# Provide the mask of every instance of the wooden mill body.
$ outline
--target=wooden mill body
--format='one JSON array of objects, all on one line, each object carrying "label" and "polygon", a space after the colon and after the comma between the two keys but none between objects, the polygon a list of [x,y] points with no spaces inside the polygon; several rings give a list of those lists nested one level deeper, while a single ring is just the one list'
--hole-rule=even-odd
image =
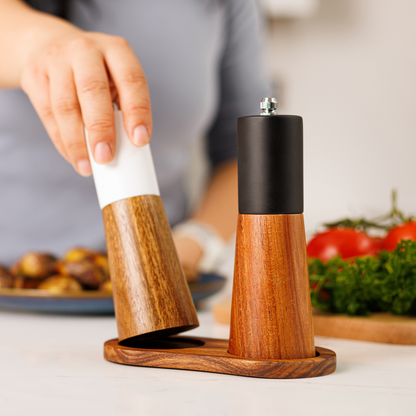
[{"label": "wooden mill body", "polygon": [[240,215],[238,221],[233,292],[229,349],[231,354],[248,358],[265,359],[291,359],[310,358],[315,356],[315,349],[307,263],[303,214],[281,215]]},{"label": "wooden mill body", "polygon": [[186,331],[197,327],[199,323],[191,296],[173,241],[169,225],[160,196],[148,195],[134,197],[114,202],[103,209],[103,213],[115,310],[120,342],[133,337],[144,338],[162,337]]}]

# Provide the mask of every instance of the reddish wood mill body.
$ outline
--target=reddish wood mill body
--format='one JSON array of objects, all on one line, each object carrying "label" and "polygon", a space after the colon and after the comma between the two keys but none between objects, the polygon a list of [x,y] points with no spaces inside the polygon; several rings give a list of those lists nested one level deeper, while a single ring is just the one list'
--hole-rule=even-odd
[{"label": "reddish wood mill body", "polygon": [[229,353],[247,358],[266,359],[289,359],[310,358],[315,356],[315,349],[305,243],[303,214],[283,215],[240,215],[238,221],[230,338]]}]

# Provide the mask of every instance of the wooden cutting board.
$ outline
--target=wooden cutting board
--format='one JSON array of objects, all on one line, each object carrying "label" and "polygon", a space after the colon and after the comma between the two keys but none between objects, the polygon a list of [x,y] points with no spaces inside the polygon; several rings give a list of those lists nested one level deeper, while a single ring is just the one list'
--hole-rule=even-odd
[{"label": "wooden cutting board", "polygon": [[[367,341],[395,344],[410,345],[416,345],[416,318],[406,317],[400,317],[385,313],[375,314],[369,317],[353,317],[342,315],[329,314],[314,310],[313,315],[314,331],[316,335]],[[225,324],[230,324],[231,310],[231,298],[220,303],[216,304],[213,308],[214,317],[217,322]]]}]

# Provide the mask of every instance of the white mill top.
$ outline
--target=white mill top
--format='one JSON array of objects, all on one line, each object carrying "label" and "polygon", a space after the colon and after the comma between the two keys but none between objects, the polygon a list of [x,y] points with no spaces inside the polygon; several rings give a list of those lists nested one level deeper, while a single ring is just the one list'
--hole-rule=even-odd
[{"label": "white mill top", "polygon": [[101,210],[102,208],[116,201],[132,197],[144,195],[160,195],[157,179],[150,147],[150,144],[143,147],[137,147],[132,144],[129,139],[123,123],[122,111],[115,111],[116,146],[114,159],[109,164],[103,165],[97,164],[92,157],[89,146],[88,146],[95,184]]}]

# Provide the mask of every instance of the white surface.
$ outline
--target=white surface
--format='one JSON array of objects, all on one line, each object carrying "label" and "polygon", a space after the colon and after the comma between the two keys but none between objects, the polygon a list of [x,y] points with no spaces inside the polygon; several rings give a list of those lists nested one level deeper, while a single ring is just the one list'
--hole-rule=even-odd
[{"label": "white surface", "polygon": [[[416,346],[399,346],[317,337],[317,345],[333,349],[338,354],[338,368],[335,374],[320,378],[293,380],[268,380],[186,371],[130,367],[106,362],[103,358],[103,341],[116,336],[115,318],[109,317],[76,317],[0,312],[0,415],[5,416],[52,416],[115,415],[119,416],[198,415],[256,415],[361,416],[414,415],[416,410]],[[191,333],[223,338],[228,337],[228,327],[212,323],[212,314],[205,312],[200,314],[201,327]]]},{"label": "white surface", "polygon": [[[124,127],[121,111],[115,111],[116,148],[114,158],[109,164],[103,165],[97,164],[92,157],[89,146],[88,146],[95,184],[101,209],[113,202],[131,197],[143,195],[160,195],[159,189],[151,153],[150,145],[139,147],[134,146],[130,141]],[[88,144],[88,136],[86,132],[87,140]]]},{"label": "white surface", "polygon": [[304,119],[305,186],[305,214],[306,228],[309,235],[322,223],[348,216],[376,216],[386,213],[390,207],[391,188],[397,188],[399,207],[408,214],[416,214],[416,197],[415,188],[416,166],[414,162],[416,151],[415,128],[416,92],[416,55],[415,50],[416,28],[416,2],[412,0],[382,1],[378,0],[321,0],[318,12],[310,19],[291,21],[272,21],[267,38],[268,59],[273,75],[281,87],[279,102],[280,114],[300,114]]}]

